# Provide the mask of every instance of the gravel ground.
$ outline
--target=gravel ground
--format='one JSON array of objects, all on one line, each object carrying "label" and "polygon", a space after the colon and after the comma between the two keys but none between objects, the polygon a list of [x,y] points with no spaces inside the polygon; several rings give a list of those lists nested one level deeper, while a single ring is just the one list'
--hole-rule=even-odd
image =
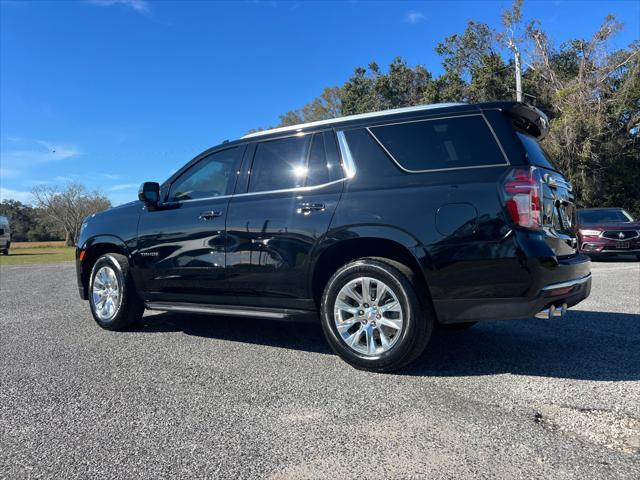
[{"label": "gravel ground", "polygon": [[397,374],[374,374],[353,370],[330,352],[319,326],[162,313],[147,316],[144,327],[125,333],[104,332],[93,323],[86,303],[78,300],[73,265],[7,266],[0,268],[0,478],[194,478],[578,478],[640,478],[640,262],[598,262],[593,265],[594,282],[591,298],[572,309],[564,321],[487,322],[464,332],[437,332],[425,354],[416,365]]}]

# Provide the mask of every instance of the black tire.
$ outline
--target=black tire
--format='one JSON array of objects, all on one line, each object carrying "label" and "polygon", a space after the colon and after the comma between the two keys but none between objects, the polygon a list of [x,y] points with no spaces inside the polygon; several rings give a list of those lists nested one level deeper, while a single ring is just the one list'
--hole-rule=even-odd
[{"label": "black tire", "polygon": [[4,249],[3,251],[2,249],[2,255],[7,255],[9,254],[9,250],[8,249]]},{"label": "black tire", "polygon": [[[130,272],[128,260],[125,256],[113,253],[109,253],[100,257],[95,263],[90,274],[89,285],[89,302],[92,314],[96,322],[101,327],[108,330],[123,330],[132,326],[140,321],[144,312],[145,307],[143,302],[138,295],[134,285]],[[92,293],[97,272],[103,267],[108,267],[115,273],[115,277],[118,283],[118,287],[121,294],[116,306],[114,315],[107,319],[103,318],[98,314]]]},{"label": "black tire", "polygon": [[[370,257],[356,260],[341,267],[330,279],[325,288],[321,304],[321,323],[326,338],[330,346],[341,358],[354,367],[368,371],[387,372],[399,369],[416,359],[424,350],[431,336],[435,317],[429,303],[418,295],[419,290],[412,271],[406,266],[388,259]],[[398,338],[389,350],[379,354],[367,355],[358,352],[347,345],[340,335],[334,321],[334,305],[341,288],[351,281],[363,275],[383,282],[393,290],[397,297],[401,307],[403,316],[403,326]]]},{"label": "black tire", "polygon": [[459,331],[466,330],[472,327],[478,323],[479,322],[464,322],[462,323],[442,324],[438,324],[438,328],[439,328],[446,331]]}]

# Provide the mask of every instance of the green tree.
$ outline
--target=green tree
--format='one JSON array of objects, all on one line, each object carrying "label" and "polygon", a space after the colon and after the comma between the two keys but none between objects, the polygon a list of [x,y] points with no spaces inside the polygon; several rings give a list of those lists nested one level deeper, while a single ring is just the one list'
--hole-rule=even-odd
[{"label": "green tree", "polygon": [[5,200],[0,203],[0,215],[6,216],[9,219],[11,227],[11,237],[13,242],[59,240],[64,238],[45,218],[41,210],[14,200]]},{"label": "green tree", "polygon": [[83,185],[71,182],[62,189],[46,185],[39,186],[33,189],[32,193],[35,199],[36,204],[45,214],[55,227],[64,232],[67,246],[73,246],[77,240],[82,222],[89,215],[111,207],[110,201],[98,191],[90,192]]}]

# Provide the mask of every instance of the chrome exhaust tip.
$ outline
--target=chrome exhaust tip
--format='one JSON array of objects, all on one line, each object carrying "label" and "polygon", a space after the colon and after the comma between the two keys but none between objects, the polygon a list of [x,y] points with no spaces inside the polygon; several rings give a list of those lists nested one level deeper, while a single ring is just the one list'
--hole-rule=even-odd
[{"label": "chrome exhaust tip", "polygon": [[565,316],[568,308],[566,303],[559,306],[551,305],[549,308],[542,310],[535,315],[535,318],[548,320],[555,319],[563,319]]}]

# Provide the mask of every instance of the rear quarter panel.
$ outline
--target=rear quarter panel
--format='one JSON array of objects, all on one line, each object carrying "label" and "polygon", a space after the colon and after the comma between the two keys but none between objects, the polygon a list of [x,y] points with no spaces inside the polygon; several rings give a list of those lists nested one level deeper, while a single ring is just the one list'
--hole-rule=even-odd
[{"label": "rear quarter panel", "polygon": [[[403,237],[412,239],[411,245],[404,244],[412,250],[422,267],[433,299],[514,297],[526,295],[531,283],[531,270],[527,266],[526,257],[505,218],[498,188],[508,166],[454,170],[422,173],[406,173],[394,164],[363,128],[345,133],[358,168],[355,177],[347,182],[343,196],[334,216],[330,232],[332,237],[338,237],[338,231],[361,232],[363,226],[378,226],[383,233],[394,229],[402,232]],[[471,207],[444,210],[446,228],[435,228],[439,211],[452,205],[466,205]]]}]

